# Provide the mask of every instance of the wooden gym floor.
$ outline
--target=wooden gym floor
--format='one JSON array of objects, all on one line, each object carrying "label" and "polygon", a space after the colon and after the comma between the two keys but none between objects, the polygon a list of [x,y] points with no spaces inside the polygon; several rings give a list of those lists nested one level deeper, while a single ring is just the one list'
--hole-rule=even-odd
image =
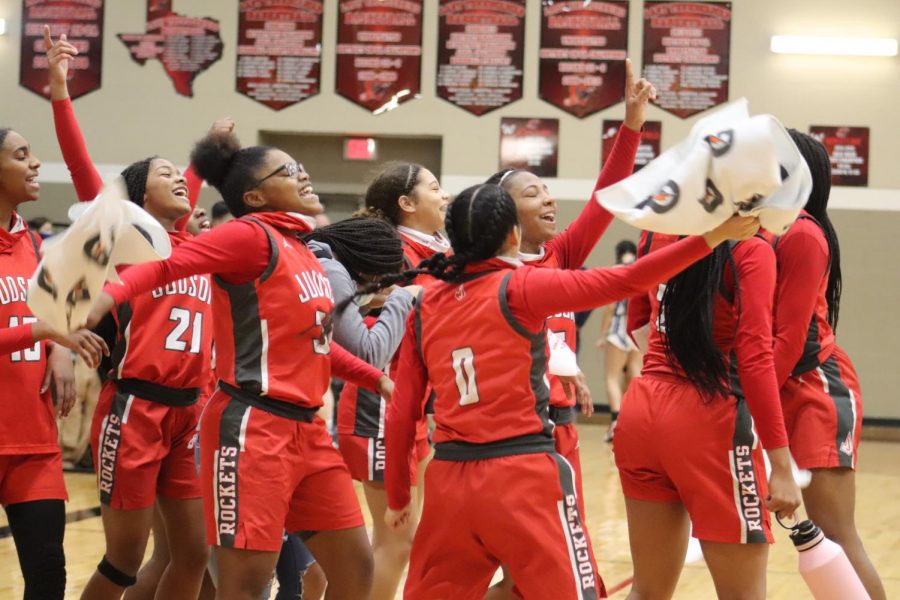
[{"label": "wooden gym floor", "polygon": [[[896,443],[864,440],[861,445],[857,486],[857,523],[869,553],[883,579],[889,598],[900,598],[900,498],[900,446]],[[627,580],[632,573],[623,498],[610,447],[602,441],[605,425],[579,425],[588,521],[602,575],[611,590]],[[93,475],[66,474],[70,498],[67,513],[83,511],[81,519],[67,525],[65,544],[68,567],[67,598],[78,598],[82,588],[93,571],[104,550],[101,520],[91,510],[99,505]],[[796,569],[796,553],[783,530],[776,528],[776,543],[770,550],[768,574],[768,598],[792,600],[810,597]],[[22,585],[12,537],[0,538],[0,600],[12,600],[22,598]],[[712,581],[702,561],[685,566],[675,597],[681,599],[703,599],[715,597]],[[627,593],[627,585],[610,597],[623,598]],[[5,514],[0,511],[0,527],[6,525]]]}]

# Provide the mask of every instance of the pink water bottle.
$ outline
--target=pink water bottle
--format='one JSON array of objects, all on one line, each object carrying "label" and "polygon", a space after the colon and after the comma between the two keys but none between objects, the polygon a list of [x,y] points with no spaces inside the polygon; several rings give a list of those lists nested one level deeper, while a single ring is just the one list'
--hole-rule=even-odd
[{"label": "pink water bottle", "polygon": [[840,546],[827,538],[818,526],[810,520],[806,520],[791,529],[790,536],[799,553],[799,571],[816,600],[866,600],[870,598],[843,550]]}]

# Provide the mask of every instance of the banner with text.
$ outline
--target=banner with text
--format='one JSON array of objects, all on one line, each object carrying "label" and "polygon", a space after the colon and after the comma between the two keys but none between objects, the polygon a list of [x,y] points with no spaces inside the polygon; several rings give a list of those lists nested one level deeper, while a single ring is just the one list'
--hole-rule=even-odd
[{"label": "banner with text", "polygon": [[437,83],[437,95],[461,108],[479,116],[522,98],[522,76],[523,72],[526,0],[441,0],[439,14]]},{"label": "banner with text", "polygon": [[193,80],[221,58],[223,45],[219,32],[220,28],[219,21],[210,17],[192,17],[172,11],[172,0],[148,0],[145,32],[140,34],[118,34],[119,38],[127,48],[133,60],[143,67],[147,60],[159,60],[178,94],[193,98]]},{"label": "banner with text", "polygon": [[500,155],[500,169],[513,168],[526,170],[540,177],[556,177],[558,165],[559,119],[523,118],[501,118]]},{"label": "banner with text", "polygon": [[628,25],[628,1],[586,3],[582,0],[567,0],[563,1],[543,0],[541,28],[539,93],[542,99],[581,119],[624,100],[625,60],[627,51]]},{"label": "banner with text", "polygon": [[319,93],[320,77],[323,0],[239,0],[239,11],[236,72],[236,91],[275,110],[280,110],[300,102]]},{"label": "banner with text", "polygon": [[825,146],[831,161],[831,177],[833,185],[844,186],[867,186],[868,182],[869,152],[869,127],[819,126],[810,126],[810,135],[819,141]]},{"label": "banner with text", "polygon": [[[661,131],[662,121],[646,121],[643,127],[641,138],[636,155],[633,172],[637,172],[660,154]],[[604,120],[603,123],[601,168],[605,164],[612,150],[618,132],[623,121],[619,120]]]},{"label": "banner with text", "polygon": [[685,118],[727,102],[729,89],[731,2],[693,2],[647,1],[644,5],[643,76],[655,85],[658,93],[655,105],[679,117]]},{"label": "banner with text", "polygon": [[376,114],[388,111],[417,96],[420,90],[422,42],[422,20],[423,0],[341,0],[339,4],[337,54],[336,90],[338,94]]},{"label": "banner with text", "polygon": [[80,53],[69,63],[68,86],[70,97],[74,99],[96,90],[101,87],[104,10],[104,0],[63,1],[57,0],[23,0],[19,82],[21,86],[48,99],[49,93],[46,52],[43,36],[44,25],[49,25],[53,41],[65,34],[69,42],[77,48]]}]

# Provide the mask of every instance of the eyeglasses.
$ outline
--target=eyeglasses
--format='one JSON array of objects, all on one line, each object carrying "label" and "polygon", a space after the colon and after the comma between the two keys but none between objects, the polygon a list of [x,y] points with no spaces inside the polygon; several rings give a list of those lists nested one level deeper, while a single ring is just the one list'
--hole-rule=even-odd
[{"label": "eyeglasses", "polygon": [[271,173],[255,182],[251,188],[252,189],[258,187],[267,180],[277,175],[283,171],[285,171],[289,177],[295,177],[305,171],[303,165],[298,162],[290,162],[282,165]]}]

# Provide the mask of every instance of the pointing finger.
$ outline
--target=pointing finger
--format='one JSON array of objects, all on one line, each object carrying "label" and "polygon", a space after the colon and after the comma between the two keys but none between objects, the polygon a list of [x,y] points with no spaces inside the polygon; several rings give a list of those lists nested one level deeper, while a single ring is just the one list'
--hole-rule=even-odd
[{"label": "pointing finger", "polygon": [[630,94],[634,87],[634,78],[633,67],[632,62],[630,58],[626,58],[625,63],[625,82],[626,92]]}]

